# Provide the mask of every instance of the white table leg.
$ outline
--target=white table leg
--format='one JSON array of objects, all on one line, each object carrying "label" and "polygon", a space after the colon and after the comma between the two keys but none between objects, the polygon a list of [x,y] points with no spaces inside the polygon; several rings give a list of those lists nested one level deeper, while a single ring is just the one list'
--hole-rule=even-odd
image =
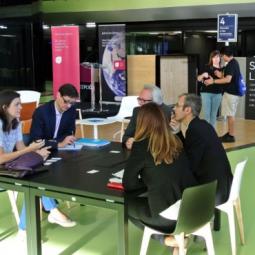
[{"label": "white table leg", "polygon": [[98,130],[97,125],[93,125],[94,137],[94,139],[98,139]]}]

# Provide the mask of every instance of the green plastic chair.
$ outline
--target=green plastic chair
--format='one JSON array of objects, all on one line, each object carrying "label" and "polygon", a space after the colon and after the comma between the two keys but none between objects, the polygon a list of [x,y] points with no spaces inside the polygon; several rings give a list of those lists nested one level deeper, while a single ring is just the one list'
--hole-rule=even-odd
[{"label": "green plastic chair", "polygon": [[179,255],[185,255],[186,251],[184,245],[184,237],[185,237],[191,234],[194,235],[201,236],[205,239],[208,255],[215,255],[212,234],[211,230],[210,221],[214,214],[217,181],[206,184],[192,187],[185,189],[183,193],[182,200],[176,203],[160,213],[161,216],[171,220],[177,220],[175,229],[173,233],[166,233],[160,232],[149,227],[145,225],[141,248],[140,251],[140,255],[146,255],[149,243],[150,238],[152,234],[164,234],[162,235],[170,234],[174,236],[178,244],[179,250]]}]

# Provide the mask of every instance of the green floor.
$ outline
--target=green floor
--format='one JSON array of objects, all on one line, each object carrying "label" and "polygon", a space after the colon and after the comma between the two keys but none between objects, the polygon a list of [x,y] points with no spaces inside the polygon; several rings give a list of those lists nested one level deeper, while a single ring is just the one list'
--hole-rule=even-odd
[{"label": "green floor", "polygon": [[[45,214],[42,222],[43,254],[52,255],[58,254],[65,255],[75,254],[76,255],[113,255],[117,254],[117,228],[115,215],[112,211],[104,209],[104,210],[88,206],[81,206],[73,203],[70,210],[65,207],[61,208],[79,223],[77,226],[71,229],[66,229],[48,223]],[[249,159],[244,174],[241,192],[241,198],[244,221],[246,244],[243,246],[240,245],[239,235],[237,233],[237,255],[253,255],[255,248],[255,223],[254,219],[255,213],[255,194],[252,187],[255,187],[255,147],[227,153],[233,167],[239,161],[247,157]],[[1,192],[0,197],[1,204],[0,213],[0,254],[6,255],[17,254],[26,254],[26,244],[16,237],[17,231],[17,227],[12,213],[10,207],[6,192]],[[213,233],[214,237],[214,244],[217,255],[231,255],[228,228],[225,215],[223,213],[222,218],[222,226],[221,231]],[[142,232],[130,223],[129,236],[130,255],[134,255],[139,254]],[[151,240],[148,255],[167,255],[171,254],[168,248],[161,245],[158,242]],[[206,253],[203,249],[204,245],[202,241],[199,243],[191,243],[187,254],[194,255],[201,255]],[[19,198],[19,208],[22,201],[22,194]],[[66,206],[63,202],[60,206]]]}]

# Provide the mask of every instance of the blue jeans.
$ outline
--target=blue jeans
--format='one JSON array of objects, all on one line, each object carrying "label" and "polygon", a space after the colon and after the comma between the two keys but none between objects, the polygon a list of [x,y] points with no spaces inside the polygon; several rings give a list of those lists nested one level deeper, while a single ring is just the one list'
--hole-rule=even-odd
[{"label": "blue jeans", "polygon": [[[55,199],[43,196],[42,197],[42,204],[45,210],[48,211],[49,211],[57,207],[57,203],[56,203]],[[25,230],[26,228],[26,217],[25,206],[23,203],[23,205],[20,217],[19,229]]]},{"label": "blue jeans", "polygon": [[209,123],[214,127],[215,127],[216,123],[217,114],[219,107],[221,103],[222,98],[222,94],[207,93],[203,92],[204,93],[201,93],[202,104],[204,112],[204,116],[205,120]]}]

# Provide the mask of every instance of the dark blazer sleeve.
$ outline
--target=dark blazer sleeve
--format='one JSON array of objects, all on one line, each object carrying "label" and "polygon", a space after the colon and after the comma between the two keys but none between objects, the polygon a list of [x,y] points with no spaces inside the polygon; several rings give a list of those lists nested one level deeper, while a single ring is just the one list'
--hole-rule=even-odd
[{"label": "dark blazer sleeve", "polygon": [[[51,146],[51,149],[56,149],[58,148],[58,144],[57,140],[53,140],[55,123],[53,118],[56,117],[49,111],[49,107],[48,106],[46,107],[38,107],[35,111],[32,118],[32,123],[30,131],[30,142],[32,142],[40,139],[44,139],[45,141],[45,145],[47,146]],[[51,129],[48,123],[49,123],[53,124]]]},{"label": "dark blazer sleeve", "polygon": [[146,149],[145,151],[144,146],[141,146],[141,142],[134,142],[133,146],[132,147],[131,153],[128,159],[125,169],[123,179],[123,184],[125,191],[131,191],[139,189],[146,187],[145,186],[140,177],[143,167],[144,169],[144,164]]},{"label": "dark blazer sleeve", "polygon": [[134,108],[132,116],[128,125],[123,136],[122,141],[123,145],[125,145],[125,144],[128,139],[128,138],[133,137],[134,137],[135,132],[136,128],[136,124],[137,118],[139,107],[135,107],[137,108]]},{"label": "dark blazer sleeve", "polygon": [[199,170],[200,172],[200,165],[202,161],[202,159],[206,150],[206,142],[205,142],[201,133],[203,133],[203,130],[195,129],[191,129],[189,128],[186,133],[185,144],[185,149],[189,159],[191,165],[191,169],[193,173],[196,177],[200,175]]},{"label": "dark blazer sleeve", "polygon": [[59,142],[63,141],[64,140],[66,136],[73,135],[75,134],[75,127],[76,111],[75,107],[72,107],[65,112],[64,112],[62,117],[61,120],[56,140]]}]

